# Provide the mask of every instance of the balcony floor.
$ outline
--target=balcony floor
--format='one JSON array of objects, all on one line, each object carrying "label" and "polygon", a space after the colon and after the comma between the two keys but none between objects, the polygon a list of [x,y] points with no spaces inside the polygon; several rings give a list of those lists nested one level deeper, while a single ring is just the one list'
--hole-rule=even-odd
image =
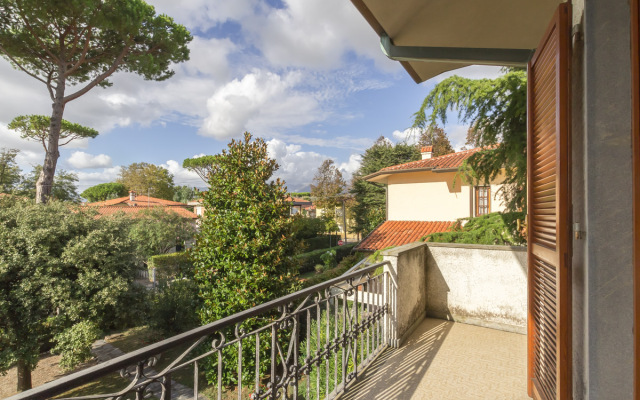
[{"label": "balcony floor", "polygon": [[506,332],[464,324],[429,318],[423,321],[400,349],[387,349],[367,369],[355,385],[340,400],[371,399],[432,399],[436,400],[497,399],[512,400],[527,399],[526,368],[526,335]]}]

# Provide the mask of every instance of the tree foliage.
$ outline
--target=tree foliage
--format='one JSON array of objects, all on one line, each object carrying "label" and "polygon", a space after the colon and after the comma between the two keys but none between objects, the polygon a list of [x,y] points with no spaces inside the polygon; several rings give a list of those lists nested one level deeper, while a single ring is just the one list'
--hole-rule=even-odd
[{"label": "tree foliage", "polygon": [[183,161],[183,167],[191,171],[196,173],[206,184],[209,180],[209,175],[214,167],[215,160],[216,160],[215,156],[206,155],[200,157],[192,158],[188,158]]},{"label": "tree foliage", "polygon": [[[56,172],[52,185],[51,192],[51,198],[60,201],[78,202],[80,200],[80,196],[77,191],[78,176],[74,173],[61,169]],[[28,175],[24,176],[19,186],[15,192],[31,199],[36,199],[36,184],[42,170],[42,166],[36,166]]]},{"label": "tree foliage", "polygon": [[443,128],[439,127],[434,127],[428,126],[420,135],[417,145],[419,149],[425,146],[432,146],[432,157],[436,157],[452,153],[455,151],[452,146]]},{"label": "tree foliage", "polygon": [[360,168],[354,175],[350,192],[354,195],[355,203],[351,210],[355,224],[354,232],[366,235],[386,219],[386,206],[385,185],[366,181],[362,178],[383,168],[420,159],[421,155],[416,146],[400,143],[394,145],[384,137],[380,137],[363,155]]},{"label": "tree foliage", "polygon": [[[189,56],[188,42],[192,39],[186,28],[176,23],[167,15],[156,15],[154,7],[141,0],[78,0],[70,1],[56,0],[43,2],[39,0],[0,0],[0,54],[14,66],[45,85],[52,103],[52,112],[43,171],[38,180],[37,202],[47,202],[59,155],[58,149],[61,125],[65,106],[96,86],[107,87],[111,85],[108,78],[118,70],[136,73],[148,80],[165,80],[173,75],[172,64],[187,60]],[[66,93],[68,86],[74,87],[75,91]]]},{"label": "tree foliage", "polygon": [[335,217],[335,207],[342,203],[340,195],[346,187],[346,184],[339,169],[338,169],[333,160],[327,159],[321,164],[316,173],[310,186],[311,190],[311,196],[314,200],[316,207],[323,210],[323,215],[331,218]]},{"label": "tree foliage", "polygon": [[129,235],[135,246],[135,253],[138,262],[146,262],[152,256],[166,253],[178,245],[183,245],[185,241],[191,240],[195,234],[195,226],[192,221],[181,216],[167,207],[153,207],[136,214],[133,220]]},{"label": "tree foliage", "polygon": [[117,182],[121,183],[130,190],[134,191],[140,195],[147,195],[158,198],[172,200],[174,195],[174,188],[173,175],[165,168],[144,162],[139,163],[134,163],[122,168]]},{"label": "tree foliage", "polygon": [[181,185],[183,186],[178,186],[174,187],[174,192],[173,201],[181,202],[186,204],[191,201],[197,198],[199,194],[199,192],[196,188],[185,185]]},{"label": "tree foliage", "polygon": [[87,201],[92,202],[103,201],[116,198],[127,196],[128,192],[127,188],[121,183],[115,182],[109,183],[104,183],[93,186],[87,189],[81,193],[81,197],[85,198]]},{"label": "tree foliage", "polygon": [[501,194],[509,211],[522,211],[526,209],[526,72],[519,69],[509,69],[501,76],[494,79],[471,79],[453,76],[437,84],[425,99],[419,110],[415,113],[414,126],[423,129],[435,126],[438,121],[446,124],[448,110],[457,108],[461,121],[471,123],[466,144],[475,147],[485,147],[485,149],[476,153],[465,162],[463,168],[470,180],[482,184],[490,182],[504,171],[505,179]]},{"label": "tree foliage", "polygon": [[91,321],[102,328],[110,327],[119,308],[126,307],[121,302],[133,279],[132,260],[132,247],[127,235],[126,222],[116,218],[95,219],[91,211],[54,201],[46,205],[40,205],[15,197],[0,198],[0,371],[4,372],[17,362],[19,369],[18,391],[30,387],[30,372],[37,364],[41,345],[53,337],[54,341],[68,339],[59,335],[82,321]]},{"label": "tree foliage", "polygon": [[[25,116],[19,116],[15,118],[9,123],[8,128],[19,132],[22,139],[36,141],[41,143],[45,151],[48,151],[47,144],[51,122],[51,118],[43,115],[27,115]],[[58,142],[58,146],[63,146],[76,139],[89,138],[94,138],[99,134],[96,130],[62,119],[59,138],[63,143]]]},{"label": "tree foliage", "polygon": [[[260,138],[253,140],[249,133],[245,133],[243,140],[232,140],[227,149],[215,156],[208,182],[210,189],[204,196],[205,215],[194,247],[191,252],[195,270],[195,280],[198,284],[204,305],[200,313],[201,323],[209,323],[289,293],[293,289],[296,266],[292,257],[297,251],[298,243],[293,237],[293,221],[289,215],[289,205],[286,201],[287,191],[281,179],[271,180],[278,167],[276,161],[268,157],[266,142]],[[225,355],[223,378],[225,385],[234,382],[237,368],[237,350]],[[248,354],[242,365],[246,370],[243,377],[249,381],[255,368],[247,364],[255,361],[250,344],[245,343],[243,348]],[[208,380],[215,382],[215,366],[209,366]],[[242,327],[249,329],[254,325],[248,320]],[[269,356],[260,358],[269,364]]]},{"label": "tree foliage", "polygon": [[506,213],[491,213],[476,217],[460,219],[451,232],[441,232],[428,235],[421,239],[424,241],[433,242],[497,245],[522,245],[526,244],[526,240],[518,221],[523,221],[525,216],[524,212],[508,212]]},{"label": "tree foliage", "polygon": [[0,148],[0,193],[10,193],[17,187],[21,179],[21,171],[16,162],[16,157],[19,151],[20,150],[14,149]]}]

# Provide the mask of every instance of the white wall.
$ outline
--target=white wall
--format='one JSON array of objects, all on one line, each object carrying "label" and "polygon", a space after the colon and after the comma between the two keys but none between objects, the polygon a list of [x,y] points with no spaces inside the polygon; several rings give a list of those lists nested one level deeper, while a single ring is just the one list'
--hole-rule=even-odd
[{"label": "white wall", "polygon": [[[409,221],[453,221],[457,219],[473,216],[474,204],[474,187],[463,183],[460,179],[456,179],[456,172],[440,173],[426,172],[412,172],[390,175],[387,180],[387,188],[388,220]],[[503,211],[505,206],[496,194],[501,185],[493,184],[491,188],[491,212]]]},{"label": "white wall", "polygon": [[527,321],[527,275],[526,248],[521,247],[435,243],[429,243],[427,247],[427,315],[433,317],[497,329],[525,334]]}]

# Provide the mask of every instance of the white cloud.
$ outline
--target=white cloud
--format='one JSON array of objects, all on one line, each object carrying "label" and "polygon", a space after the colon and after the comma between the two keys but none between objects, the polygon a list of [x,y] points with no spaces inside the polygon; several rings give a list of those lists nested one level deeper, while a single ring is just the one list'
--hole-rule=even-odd
[{"label": "white cloud", "polygon": [[494,79],[503,74],[502,72],[502,67],[494,66],[473,65],[475,66],[470,66],[443,73],[427,81],[429,83],[438,83],[452,76],[457,75],[465,78],[474,79]]},{"label": "white cloud", "polygon": [[392,133],[392,137],[398,142],[404,142],[408,144],[415,144],[418,142],[420,135],[420,129],[416,128],[408,128],[402,131],[396,130]]},{"label": "white cloud", "polygon": [[245,29],[253,33],[253,41],[257,42],[267,60],[277,66],[291,66],[318,69],[339,68],[343,63],[345,54],[351,52],[374,60],[377,66],[388,71],[400,70],[398,63],[388,60],[382,53],[379,46],[379,40],[375,32],[350,2],[341,0],[284,0],[284,8],[271,9],[264,15],[256,16],[257,21],[246,25]]},{"label": "white cloud", "polygon": [[288,144],[278,139],[272,139],[267,142],[269,157],[276,159],[280,167],[275,173],[275,177],[284,180],[289,191],[297,191],[308,190],[310,185],[317,170],[323,161],[329,157],[320,154],[315,152],[306,152],[300,151],[302,146],[296,145]]},{"label": "white cloud", "polygon": [[105,168],[101,171],[92,172],[76,171],[70,171],[77,174],[79,179],[78,184],[80,193],[89,187],[102,183],[114,182],[119,177],[121,166],[114,166],[116,167]]},{"label": "white cloud", "polygon": [[355,172],[357,172],[361,165],[362,159],[362,155],[358,154],[352,154],[347,162],[340,163],[337,168],[343,173],[343,177],[348,184],[351,180],[351,178]]},{"label": "white cloud", "polygon": [[207,100],[208,115],[205,119],[199,131],[202,135],[214,137],[218,139],[226,139],[240,135],[244,131],[251,131],[258,135],[264,135],[276,130],[300,126],[322,119],[322,113],[319,102],[312,93],[305,93],[295,88],[302,82],[302,73],[298,71],[289,72],[282,76],[274,73],[262,70],[255,70],[240,80],[236,79],[225,85]]},{"label": "white cloud", "polygon": [[102,168],[107,168],[112,166],[112,161],[111,157],[105,154],[94,155],[79,151],[77,151],[72,154],[68,160],[69,164],[75,168],[81,169]]},{"label": "white cloud", "polygon": [[174,177],[174,185],[183,185],[199,187],[205,186],[205,184],[199,176],[194,172],[192,172],[182,167],[181,163],[177,161],[173,160],[169,160],[165,163],[160,165],[162,167],[168,170]]},{"label": "white cloud", "polygon": [[446,125],[445,130],[453,148],[458,151],[465,145],[467,137],[469,126],[465,125],[455,124],[457,125]]},{"label": "white cloud", "polygon": [[153,5],[158,13],[164,13],[173,17],[179,23],[184,24],[190,28],[198,28],[204,30],[220,22],[224,22],[230,20],[243,20],[252,15],[260,4],[259,0],[192,0],[186,1],[164,0],[150,0],[149,3]]}]

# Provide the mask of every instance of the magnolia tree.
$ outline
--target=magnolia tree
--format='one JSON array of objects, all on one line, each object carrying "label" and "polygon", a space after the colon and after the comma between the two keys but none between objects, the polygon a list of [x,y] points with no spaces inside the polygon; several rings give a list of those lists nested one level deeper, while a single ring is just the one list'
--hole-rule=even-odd
[{"label": "magnolia tree", "polygon": [[53,339],[56,351],[63,353],[63,366],[70,367],[90,357],[90,345],[96,339],[101,327],[106,327],[112,323],[115,315],[130,306],[124,299],[133,279],[133,246],[127,235],[128,221],[117,218],[94,219],[95,214],[88,210],[55,201],[42,206],[18,197],[6,196],[0,199],[0,373],[5,373],[13,364],[17,366],[17,389],[21,391],[31,388],[31,372],[37,365],[42,345]]},{"label": "magnolia tree", "polygon": [[[281,179],[271,179],[278,166],[276,161],[268,157],[266,142],[260,138],[252,141],[250,133],[245,133],[243,140],[233,140],[222,153],[214,156],[208,183],[210,188],[204,196],[205,215],[191,255],[195,270],[195,277],[204,305],[200,313],[201,323],[206,324],[284,295],[294,290],[294,273],[296,269],[293,257],[299,246],[293,235],[293,220],[290,216],[286,189]],[[234,382],[237,369],[237,350],[225,354],[223,381],[226,385]],[[255,351],[248,342],[243,351],[247,353],[243,363],[243,377],[249,382],[255,369]],[[210,382],[215,383],[216,366],[209,364],[207,375]],[[268,363],[269,358],[264,353],[260,360]],[[244,328],[250,329],[255,326],[248,321]],[[260,365],[261,370],[267,369],[267,365]],[[262,352],[268,347],[262,346]]]},{"label": "magnolia tree", "polygon": [[[0,54],[15,67],[45,85],[52,104],[52,112],[46,140],[46,152],[42,171],[38,179],[36,201],[47,202],[59,155],[59,145],[64,111],[67,104],[85,94],[96,86],[107,87],[111,85],[108,79],[114,72],[123,71],[136,73],[148,80],[165,80],[173,75],[172,64],[188,60],[189,52],[187,45],[192,38],[185,27],[176,23],[167,15],[156,15],[154,7],[141,0],[85,0],[63,1],[19,0],[0,0]],[[66,92],[69,87],[73,89],[71,93]]]}]

